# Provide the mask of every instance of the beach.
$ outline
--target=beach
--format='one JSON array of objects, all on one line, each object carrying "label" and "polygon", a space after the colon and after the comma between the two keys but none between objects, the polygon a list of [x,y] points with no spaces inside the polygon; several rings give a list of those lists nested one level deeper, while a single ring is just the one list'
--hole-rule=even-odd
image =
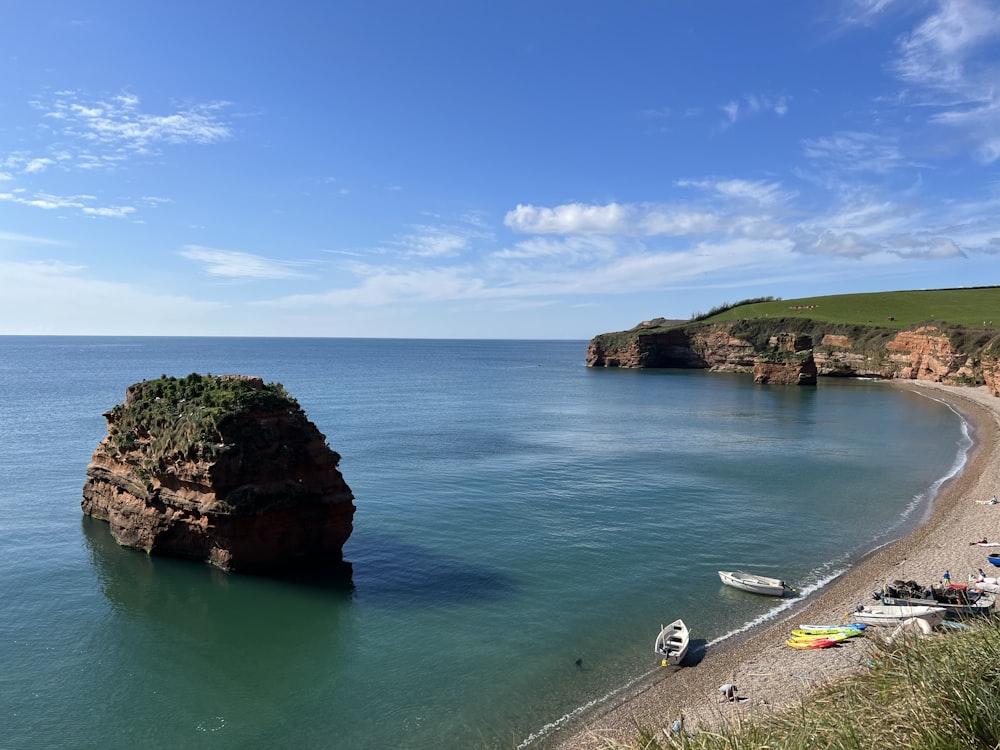
[{"label": "beach", "polygon": [[[854,638],[834,649],[796,650],[785,645],[790,630],[802,623],[845,623],[858,605],[873,603],[872,592],[893,579],[915,580],[925,585],[939,582],[947,569],[954,583],[964,583],[969,574],[985,567],[987,575],[996,575],[986,562],[989,550],[969,544],[985,537],[1000,542],[1000,505],[983,504],[1000,491],[1000,398],[992,396],[985,387],[959,387],[913,381],[891,384],[949,403],[968,423],[973,443],[963,470],[943,484],[926,521],[904,538],[880,548],[853,564],[842,576],[777,619],[711,647],[702,654],[690,654],[685,666],[664,668],[662,675],[649,684],[613,699],[590,712],[581,722],[552,737],[546,746],[560,750],[584,750],[608,747],[611,742],[633,743],[639,729],[667,732],[676,720],[682,720],[685,731],[718,727],[728,722],[762,717],[797,706],[817,687],[858,670],[868,662],[870,639]],[[720,703],[718,687],[726,683],[736,684],[741,701]]]}]

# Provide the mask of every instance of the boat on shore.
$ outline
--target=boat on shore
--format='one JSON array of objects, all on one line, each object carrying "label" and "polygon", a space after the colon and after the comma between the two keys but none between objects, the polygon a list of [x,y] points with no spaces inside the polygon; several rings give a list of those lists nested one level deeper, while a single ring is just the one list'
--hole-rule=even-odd
[{"label": "boat on shore", "polygon": [[783,596],[787,592],[793,591],[783,580],[753,574],[742,571],[717,571],[723,584],[753,593],[774,596]]},{"label": "boat on shore", "polygon": [[896,606],[927,606],[943,608],[949,617],[964,617],[991,614],[995,608],[996,594],[976,590],[963,584],[953,584],[923,587],[913,581],[895,581],[873,593],[873,597],[885,605]]},{"label": "boat on shore", "polygon": [[940,607],[916,605],[896,605],[876,604],[874,605],[860,605],[852,615],[856,620],[868,625],[879,626],[896,626],[911,618],[916,618],[926,621],[932,628],[941,624],[945,618],[946,610]]},{"label": "boat on shore", "polygon": [[654,652],[661,658],[664,665],[676,666],[682,662],[688,650],[690,638],[690,631],[682,619],[677,619],[668,625],[662,626],[654,645]]}]

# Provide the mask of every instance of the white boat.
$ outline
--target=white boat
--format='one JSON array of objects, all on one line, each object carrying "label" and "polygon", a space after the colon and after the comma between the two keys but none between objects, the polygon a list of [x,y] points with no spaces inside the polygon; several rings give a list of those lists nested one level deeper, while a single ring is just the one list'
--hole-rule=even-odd
[{"label": "white boat", "polygon": [[740,571],[717,571],[723,584],[754,593],[775,596],[783,596],[785,592],[792,590],[782,580],[761,576]]},{"label": "white boat", "polygon": [[683,659],[688,649],[690,634],[688,628],[682,620],[678,619],[666,626],[661,626],[661,630],[655,641],[654,652],[658,655],[669,665],[679,665]]},{"label": "white boat", "polygon": [[941,624],[945,617],[946,612],[945,608],[920,605],[886,605],[875,605],[859,606],[851,616],[858,621],[869,625],[880,626],[896,626],[911,618],[918,618],[935,627]]}]

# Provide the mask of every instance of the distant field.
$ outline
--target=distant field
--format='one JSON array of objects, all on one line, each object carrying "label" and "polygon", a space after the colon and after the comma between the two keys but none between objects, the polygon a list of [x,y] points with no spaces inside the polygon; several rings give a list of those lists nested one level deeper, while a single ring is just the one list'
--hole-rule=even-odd
[{"label": "distant field", "polygon": [[888,292],[826,296],[756,303],[735,307],[705,319],[711,322],[738,319],[802,317],[824,322],[880,326],[894,328],[906,328],[922,323],[936,323],[958,325],[973,328],[1000,328],[1000,286],[974,288]]}]

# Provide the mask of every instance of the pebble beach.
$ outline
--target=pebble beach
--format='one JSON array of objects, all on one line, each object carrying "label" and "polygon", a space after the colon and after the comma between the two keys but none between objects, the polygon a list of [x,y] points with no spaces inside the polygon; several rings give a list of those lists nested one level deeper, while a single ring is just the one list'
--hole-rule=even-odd
[{"label": "pebble beach", "polygon": [[[545,746],[559,750],[596,750],[617,742],[632,744],[640,728],[666,732],[680,719],[686,731],[718,727],[728,722],[751,720],[798,706],[816,687],[860,669],[869,659],[865,639],[852,639],[836,649],[796,650],[785,645],[790,630],[802,623],[846,623],[858,605],[873,603],[872,592],[888,581],[899,579],[936,584],[947,569],[956,583],[965,581],[967,575],[985,567],[988,576],[998,573],[987,564],[987,550],[969,543],[985,538],[1000,542],[1000,506],[985,503],[1000,491],[1000,398],[992,396],[984,386],[972,388],[911,381],[892,385],[946,401],[967,421],[974,444],[962,471],[942,486],[926,522],[902,539],[878,549],[855,563],[847,572],[777,620],[716,645],[679,667],[664,668],[661,678],[589,713],[582,722],[551,738]],[[719,686],[728,683],[738,686],[739,701],[719,703]]]}]

